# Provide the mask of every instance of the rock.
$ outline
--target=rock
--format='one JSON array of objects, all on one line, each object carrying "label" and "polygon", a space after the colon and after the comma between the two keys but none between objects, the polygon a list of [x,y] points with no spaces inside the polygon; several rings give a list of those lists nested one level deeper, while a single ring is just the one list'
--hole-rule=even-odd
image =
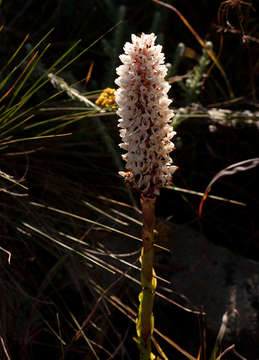
[{"label": "rock", "polygon": [[206,320],[207,326],[216,336],[220,328],[222,321],[222,317],[225,313],[225,321],[227,318],[227,328],[224,337],[229,343],[241,343],[240,348],[250,355],[249,359],[258,359],[259,353],[259,263],[245,258],[233,253],[227,249],[215,245],[211,243],[201,234],[186,226],[173,225],[173,227],[170,226],[168,245],[171,251],[170,265],[172,269],[170,278],[172,282],[173,290],[186,296],[194,307],[205,310],[206,316]]}]

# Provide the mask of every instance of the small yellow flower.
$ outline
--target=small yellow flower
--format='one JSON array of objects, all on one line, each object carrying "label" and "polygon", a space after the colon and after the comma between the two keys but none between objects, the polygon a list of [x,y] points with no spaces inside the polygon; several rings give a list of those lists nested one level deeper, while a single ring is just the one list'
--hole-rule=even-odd
[{"label": "small yellow flower", "polygon": [[115,89],[109,88],[107,88],[103,90],[103,91],[96,101],[95,103],[102,108],[111,109],[117,109],[118,106],[115,99]]}]

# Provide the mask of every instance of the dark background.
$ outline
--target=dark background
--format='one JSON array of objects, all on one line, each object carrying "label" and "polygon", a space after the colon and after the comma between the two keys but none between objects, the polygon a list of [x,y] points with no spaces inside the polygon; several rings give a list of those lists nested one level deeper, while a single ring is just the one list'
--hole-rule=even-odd
[{"label": "dark background", "polygon": [[[86,210],[80,200],[87,199],[106,212],[110,207],[96,199],[100,194],[119,201],[138,204],[138,194],[127,189],[117,174],[118,170],[115,153],[119,158],[117,122],[116,114],[100,118],[104,127],[98,127],[94,117],[91,121],[85,119],[67,129],[73,135],[46,141],[42,139],[32,143],[21,142],[2,149],[0,169],[16,178],[24,177],[29,190],[26,197],[12,195],[13,188],[0,192],[0,231],[1,246],[12,253],[11,266],[7,265],[4,253],[0,255],[1,278],[0,288],[4,295],[0,301],[2,311],[0,330],[11,359],[63,359],[60,343],[49,329],[48,324],[58,332],[56,313],[60,314],[62,335],[66,342],[64,359],[96,359],[83,339],[74,344],[72,339],[77,329],[70,316],[71,311],[81,324],[96,304],[97,296],[88,280],[92,275],[81,256],[72,255],[45,235],[59,239],[59,232],[63,231],[81,239],[90,228],[72,217],[67,218],[47,210],[32,207],[31,200],[105,223],[105,219]],[[50,29],[55,28],[39,49],[43,49],[50,41],[51,46],[42,60],[42,67],[46,68],[52,64],[80,38],[80,43],[70,55],[74,57],[98,39],[102,37],[60,75],[70,83],[81,81],[81,92],[100,90],[106,87],[114,87],[115,69],[124,44],[134,34],[154,32],[163,48],[167,62],[174,64],[176,47],[182,41],[190,53],[182,59],[177,76],[183,76],[194,68],[202,52],[202,47],[176,12],[150,1],[74,0],[46,1],[2,0],[0,7],[0,25],[4,26],[0,34],[0,68],[5,65],[28,33],[27,45],[34,47]],[[233,91],[232,97],[221,73],[216,66],[210,69],[195,102],[203,109],[215,107],[236,111],[240,110],[258,111],[259,36],[258,19],[258,1],[168,0],[187,20],[204,41],[211,41]],[[157,217],[178,224],[187,224],[197,231],[202,231],[209,241],[254,260],[259,261],[258,196],[258,167],[221,178],[213,187],[212,193],[225,198],[244,202],[246,207],[207,198],[201,219],[197,216],[201,198],[196,195],[163,189],[157,201]],[[213,177],[221,170],[232,164],[258,156],[258,119],[250,124],[239,121],[234,125],[216,124],[216,132],[210,132],[211,119],[199,118],[191,115],[177,126],[176,149],[172,156],[179,167],[173,183],[180,188],[203,192]],[[107,304],[102,304],[93,317],[93,322],[104,330],[96,335],[94,327],[89,325],[89,337],[110,350],[116,359],[132,359],[137,357],[133,337],[135,331],[118,309],[110,308],[112,318],[107,318]],[[183,324],[182,333],[187,336],[180,344],[195,355],[200,340],[198,324],[189,332],[189,316],[176,311],[176,319]],[[192,106],[183,99],[181,89],[175,80],[169,95],[174,99],[174,108]],[[118,293],[136,310],[136,298],[131,299],[124,279]],[[36,92],[29,105],[34,106],[53,89],[50,85]],[[93,249],[104,235],[98,230],[87,238]],[[118,334],[127,333],[125,350],[115,351],[121,340]],[[208,354],[214,344],[215,334],[208,334]],[[23,226],[24,222],[32,224],[38,231],[29,230]],[[109,358],[99,347],[97,351],[101,359]],[[89,82],[84,82],[92,63],[93,68]],[[169,350],[169,359],[178,358],[179,354]],[[43,120],[43,115],[35,111],[35,120]],[[64,98],[58,99],[55,106],[64,106]],[[107,148],[107,134],[114,148]],[[27,55],[25,47],[17,58]],[[31,78],[31,84],[38,77],[36,72]],[[106,276],[98,274],[100,281]],[[132,228],[133,235],[140,235]],[[0,73],[1,81],[6,74]],[[21,127],[19,137],[24,135]],[[0,355],[5,356],[1,348]]]}]

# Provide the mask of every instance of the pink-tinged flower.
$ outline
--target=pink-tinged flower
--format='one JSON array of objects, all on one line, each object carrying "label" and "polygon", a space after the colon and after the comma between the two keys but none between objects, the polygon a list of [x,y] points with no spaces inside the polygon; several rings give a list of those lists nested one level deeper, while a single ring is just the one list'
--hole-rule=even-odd
[{"label": "pink-tinged flower", "polygon": [[120,135],[123,141],[119,146],[128,152],[122,156],[126,163],[126,172],[120,172],[127,182],[141,191],[143,195],[152,197],[159,194],[160,188],[170,184],[172,175],[176,168],[172,163],[170,152],[175,148],[171,140],[175,133],[169,124],[174,112],[169,109],[170,101],[167,94],[170,88],[168,82],[164,79],[167,71],[164,61],[164,55],[161,51],[163,47],[154,44],[156,37],[154,34],[143,34],[139,37],[132,35],[132,43],[127,42],[124,47],[125,54],[119,56],[123,64],[118,67],[116,71],[119,76],[114,82],[120,87],[115,93],[116,101],[119,107],[117,114],[122,118],[119,119]]}]

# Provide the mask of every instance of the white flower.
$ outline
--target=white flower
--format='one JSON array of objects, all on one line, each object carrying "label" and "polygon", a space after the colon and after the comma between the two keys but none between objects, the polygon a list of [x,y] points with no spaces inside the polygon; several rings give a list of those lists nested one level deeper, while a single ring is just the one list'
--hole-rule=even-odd
[{"label": "white flower", "polygon": [[127,182],[141,191],[143,195],[152,197],[159,194],[160,187],[170,184],[172,175],[176,168],[172,163],[170,152],[175,148],[171,140],[175,133],[169,124],[174,112],[168,108],[171,102],[167,94],[170,88],[169,84],[164,80],[167,70],[164,60],[164,55],[161,51],[163,47],[154,44],[156,37],[154,34],[143,34],[139,37],[132,35],[132,43],[127,42],[124,47],[125,54],[119,56],[123,64],[115,70],[119,76],[114,82],[120,87],[115,93],[116,101],[119,107],[117,113],[121,118],[119,119],[120,135],[123,141],[119,146],[128,152],[122,156],[126,163],[126,172],[120,172]]}]

